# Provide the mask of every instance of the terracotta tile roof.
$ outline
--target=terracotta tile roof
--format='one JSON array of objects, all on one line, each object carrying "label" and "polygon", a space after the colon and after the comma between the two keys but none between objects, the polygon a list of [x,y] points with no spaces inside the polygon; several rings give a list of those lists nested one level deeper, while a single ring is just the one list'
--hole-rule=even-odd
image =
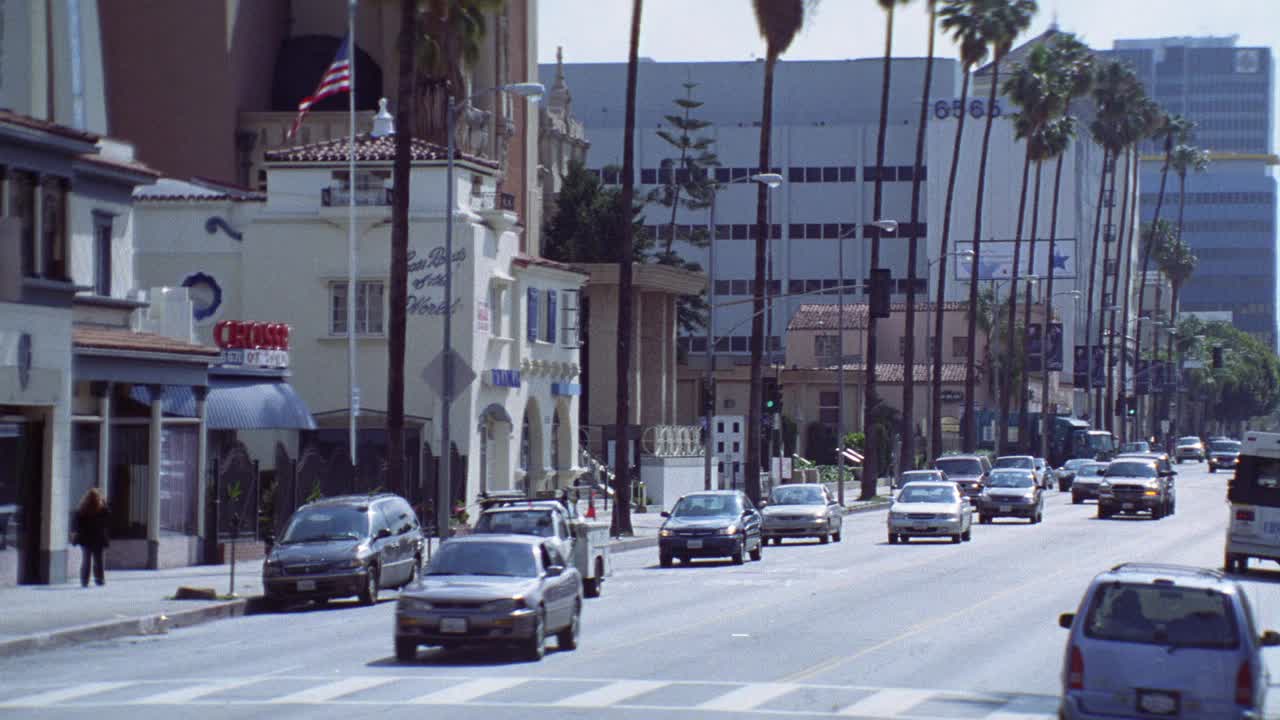
[{"label": "terracotta tile roof", "polygon": [[79,157],[80,161],[115,169],[156,178],[161,176],[160,172],[138,161],[129,161],[116,159],[97,154],[84,154]]},{"label": "terracotta tile roof", "polygon": [[[890,383],[902,383],[904,379],[904,363],[878,362],[876,369],[877,382]],[[961,383],[965,382],[966,365],[962,363],[942,363],[942,379],[944,383]],[[926,383],[932,381],[932,364],[914,364],[914,377],[916,383]],[[847,372],[865,373],[866,369],[865,362],[846,363],[845,368]],[[813,368],[818,369],[835,370],[837,366],[833,365],[825,368]]]},{"label": "terracotta tile roof", "polygon": [[0,109],[0,123],[8,123],[34,129],[72,139],[79,140],[90,143],[96,143],[102,136],[14,112],[6,109]]},{"label": "terracotta tile roof", "polygon": [[[838,328],[839,306],[835,303],[808,303],[800,306],[793,315],[786,330],[811,330],[834,329]],[[846,303],[844,307],[844,329],[863,329],[867,327],[869,308],[868,303]],[[944,311],[965,311],[968,307],[967,302],[956,301],[943,303]],[[918,302],[914,304],[917,313],[933,312],[937,303]],[[906,303],[896,302],[890,304],[890,312],[895,313],[905,313]]]},{"label": "terracotta tile roof", "polygon": [[199,356],[216,357],[220,352],[215,348],[176,339],[152,333],[136,332],[122,328],[75,325],[72,329],[73,345],[77,348],[167,353]]},{"label": "terracotta tile roof", "polygon": [[[269,162],[296,163],[312,162],[321,163],[347,162],[349,153],[348,137],[287,148],[267,151],[264,158]],[[357,162],[377,161],[390,162],[395,159],[395,136],[391,135],[374,138],[370,133],[356,136],[355,153]],[[446,160],[447,149],[422,139],[413,138],[411,142],[411,158],[416,162]],[[489,167],[499,167],[496,162],[455,151],[455,159]]]},{"label": "terracotta tile roof", "polygon": [[154,185],[137,188],[134,192],[135,200],[154,202],[205,201],[265,201],[265,194],[247,189],[223,184],[196,178],[186,181],[173,178],[162,177]]},{"label": "terracotta tile roof", "polygon": [[543,257],[538,257],[521,254],[517,254],[513,259],[513,264],[519,266],[526,267],[531,265],[550,268],[566,272],[570,272],[586,276],[591,274],[588,270],[565,263],[548,259]]}]

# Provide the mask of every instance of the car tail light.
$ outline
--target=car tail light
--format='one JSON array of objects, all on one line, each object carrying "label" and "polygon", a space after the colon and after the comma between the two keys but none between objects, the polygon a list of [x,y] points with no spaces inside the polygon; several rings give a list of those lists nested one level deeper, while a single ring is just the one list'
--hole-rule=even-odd
[{"label": "car tail light", "polygon": [[1242,707],[1248,708],[1252,708],[1254,704],[1253,677],[1249,661],[1246,660],[1241,663],[1236,677],[1235,700],[1236,704]]},{"label": "car tail light", "polygon": [[1082,690],[1084,687],[1084,666],[1083,657],[1078,647],[1073,645],[1070,649],[1067,679],[1068,690]]},{"label": "car tail light", "polygon": [[1241,509],[1236,511],[1235,516],[1236,520],[1251,522],[1255,520],[1255,512],[1251,509]]}]

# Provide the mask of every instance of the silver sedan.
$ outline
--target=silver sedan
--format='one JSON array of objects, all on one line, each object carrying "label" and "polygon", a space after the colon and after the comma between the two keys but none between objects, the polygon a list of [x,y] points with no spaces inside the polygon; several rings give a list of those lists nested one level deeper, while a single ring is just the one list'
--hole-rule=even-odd
[{"label": "silver sedan", "polygon": [[783,537],[817,538],[820,543],[839,542],[842,536],[843,509],[823,484],[786,484],[774,487],[768,500],[762,503],[762,532],[765,543],[772,539],[775,544],[781,544]]},{"label": "silver sedan", "polygon": [[913,482],[902,489],[890,507],[887,523],[889,543],[907,542],[912,537],[949,537],[954,544],[970,540],[973,509],[971,504],[953,482]]}]

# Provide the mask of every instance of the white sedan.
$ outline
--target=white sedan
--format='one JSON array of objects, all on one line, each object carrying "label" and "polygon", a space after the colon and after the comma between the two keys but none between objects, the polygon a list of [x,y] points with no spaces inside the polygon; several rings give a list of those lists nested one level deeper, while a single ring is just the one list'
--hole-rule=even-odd
[{"label": "white sedan", "polygon": [[902,489],[890,507],[887,520],[889,543],[907,542],[912,537],[949,537],[954,544],[970,540],[973,509],[971,504],[953,482],[913,482]]}]

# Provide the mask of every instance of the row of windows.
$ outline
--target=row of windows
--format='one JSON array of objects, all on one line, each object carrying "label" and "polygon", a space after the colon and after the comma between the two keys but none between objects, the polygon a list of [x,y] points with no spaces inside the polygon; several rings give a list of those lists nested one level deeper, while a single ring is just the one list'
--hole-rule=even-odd
[{"label": "row of windows", "polygon": [[[1186,204],[1213,205],[1238,204],[1261,205],[1274,205],[1274,194],[1262,192],[1214,192],[1186,193]],[[1179,202],[1180,197],[1178,193],[1166,193],[1164,202],[1175,205]],[[1155,203],[1158,194],[1153,193],[1143,193],[1142,198],[1143,203]]]},{"label": "row of windows", "polygon": [[1248,117],[1236,116],[1221,118],[1211,118],[1199,120],[1196,128],[1201,131],[1265,131],[1267,127],[1266,117]]},{"label": "row of windows", "polygon": [[18,219],[21,271],[24,276],[66,281],[70,279],[70,267],[67,238],[67,197],[70,183],[64,177],[45,175],[32,171],[9,169],[0,166],[0,196],[3,200],[3,214]]},{"label": "row of windows", "polygon": [[[749,343],[751,338],[745,334],[740,336],[720,337],[715,340],[715,352],[736,353],[745,353],[750,351]],[[707,349],[707,338],[703,336],[683,336],[678,339],[678,347],[686,353],[691,354],[705,353]],[[766,336],[765,341],[768,352],[779,352],[783,349],[781,336]]]},{"label": "row of windows", "polygon": [[[809,279],[792,279],[787,282],[787,294],[793,296],[808,294],[839,295],[841,285],[840,278]],[[753,279],[715,280],[714,291],[717,296],[754,296],[755,283]],[[855,278],[844,278],[845,294],[869,294],[869,281],[858,282]],[[909,279],[897,278],[892,281],[891,292],[902,294],[907,293],[911,283]],[[768,283],[767,294],[777,296],[782,294],[782,280],[773,280]],[[917,294],[927,292],[927,278],[916,278],[915,282]]]},{"label": "row of windows", "polygon": [[1257,101],[1241,100],[1211,99],[1213,100],[1194,99],[1190,101],[1188,105],[1191,112],[1232,112],[1265,113],[1265,107],[1260,105]]},{"label": "row of windows", "polygon": [[1275,224],[1269,219],[1263,220],[1236,220],[1224,219],[1222,220],[1192,220],[1184,222],[1184,231],[1202,233],[1217,233],[1272,232]]},{"label": "row of windows", "polygon": [[[787,239],[836,240],[857,237],[858,226],[854,223],[793,223],[787,225]],[[754,240],[758,237],[757,224],[737,223],[733,224],[716,224],[715,234],[716,240]],[[927,236],[927,223],[904,223],[899,224],[895,236],[907,238],[912,237],[922,238]],[[674,239],[689,240],[696,232],[703,234],[706,228],[700,225],[678,224],[674,226]],[[645,231],[652,237],[662,240],[672,239],[673,225],[645,225]],[[878,227],[869,225],[862,228],[863,236],[868,239],[885,235]],[[770,224],[770,239],[782,240],[782,224]]]},{"label": "row of windows", "polygon": [[[787,180],[791,183],[851,183],[857,181],[858,166],[793,166],[786,169]],[[640,168],[640,185],[666,185],[674,183],[687,183],[692,177],[690,169],[678,167],[665,166],[654,168]],[[914,177],[914,166],[862,166],[863,182],[874,182],[878,179],[883,182],[911,182]],[[722,184],[749,183],[759,169],[750,167],[715,167],[714,172],[715,181]],[[613,165],[598,169],[588,170],[608,185],[621,184],[621,168]],[[921,181],[927,180],[927,168],[921,167]],[[783,169],[775,166],[770,172],[781,175]]]}]

